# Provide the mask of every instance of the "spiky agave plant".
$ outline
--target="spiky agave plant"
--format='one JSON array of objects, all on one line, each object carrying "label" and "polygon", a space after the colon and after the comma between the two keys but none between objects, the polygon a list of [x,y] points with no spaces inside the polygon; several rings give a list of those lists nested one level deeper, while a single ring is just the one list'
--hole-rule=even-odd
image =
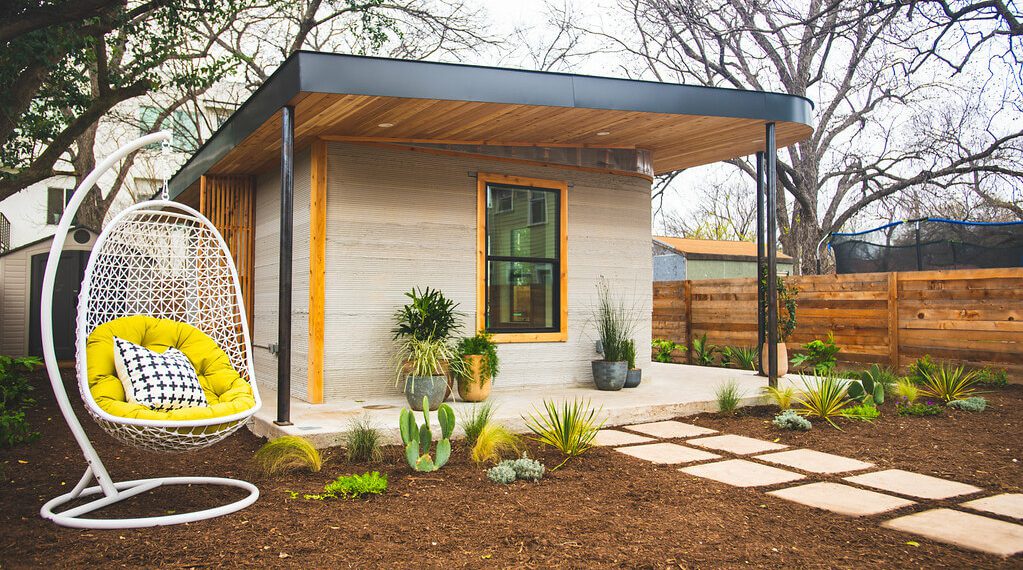
[{"label": "spiky agave plant", "polygon": [[729,367],[746,370],[756,370],[759,353],[755,347],[741,346],[727,346],[723,349],[722,356],[722,363]]},{"label": "spiky agave plant", "polygon": [[312,472],[320,471],[322,464],[321,456],[317,449],[307,440],[299,436],[282,436],[268,442],[259,449],[254,456],[253,460],[263,473],[269,476],[284,472],[307,469]]},{"label": "spiky agave plant", "polygon": [[562,402],[560,406],[549,400],[543,400],[543,408],[523,417],[529,430],[533,433],[532,439],[544,445],[550,445],[563,453],[566,459],[549,471],[556,471],[570,459],[579,456],[592,447],[594,438],[607,419],[597,421],[597,415],[601,409],[592,408],[589,401],[578,400]]},{"label": "spiky agave plant", "polygon": [[841,410],[852,402],[847,395],[846,382],[831,373],[822,375],[814,375],[814,383],[809,382],[806,377],[801,377],[804,387],[803,391],[796,397],[797,412],[801,415],[822,418],[837,429],[841,430],[832,418],[841,415]]},{"label": "spiky agave plant", "polygon": [[956,366],[940,361],[932,370],[924,373],[921,393],[935,397],[947,402],[965,399],[972,396],[976,392],[973,386],[978,382],[978,376],[975,370],[965,370],[963,366]]}]

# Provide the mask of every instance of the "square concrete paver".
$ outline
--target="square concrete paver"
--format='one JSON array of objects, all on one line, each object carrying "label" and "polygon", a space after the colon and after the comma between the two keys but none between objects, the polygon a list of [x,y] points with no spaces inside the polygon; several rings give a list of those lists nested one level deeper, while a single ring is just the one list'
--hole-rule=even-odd
[{"label": "square concrete paver", "polygon": [[623,426],[626,429],[633,431],[660,438],[686,438],[715,433],[718,431],[712,429],[672,420],[663,421]]},{"label": "square concrete paver", "polygon": [[845,457],[807,449],[795,449],[793,450],[755,456],[759,460],[798,469],[809,472],[827,474],[855,471],[871,468],[873,464]]},{"label": "square concrete paver", "polygon": [[915,502],[908,500],[832,482],[818,482],[769,492],[769,494],[794,502],[813,507],[855,517],[873,515],[911,505]]},{"label": "square concrete paver", "polygon": [[592,443],[597,446],[617,446],[651,442],[653,438],[638,435],[621,431],[609,429],[599,430]]},{"label": "square concrete paver", "polygon": [[944,508],[939,508],[897,518],[881,523],[884,527],[920,535],[930,539],[995,555],[1008,556],[1023,552],[1023,526],[978,515]]},{"label": "square concrete paver", "polygon": [[962,506],[976,510],[984,511],[1008,517],[1019,519],[1023,519],[1023,494],[1017,493],[1006,493],[962,503]]},{"label": "square concrete paver", "polygon": [[681,468],[680,471],[699,477],[709,479],[737,487],[752,487],[772,485],[803,479],[803,475],[764,465],[740,459],[734,459]]},{"label": "square concrete paver", "polygon": [[689,444],[710,449],[718,450],[740,455],[744,455],[778,450],[788,448],[785,445],[748,437],[728,434],[723,435],[696,439],[688,441]]},{"label": "square concrete paver", "polygon": [[887,491],[909,496],[927,499],[943,499],[972,493],[981,492],[979,488],[966,484],[898,469],[880,471],[847,477],[843,478],[850,482]]},{"label": "square concrete paver", "polygon": [[719,455],[671,443],[661,442],[616,448],[616,451],[654,463],[663,464],[681,464],[720,458]]}]

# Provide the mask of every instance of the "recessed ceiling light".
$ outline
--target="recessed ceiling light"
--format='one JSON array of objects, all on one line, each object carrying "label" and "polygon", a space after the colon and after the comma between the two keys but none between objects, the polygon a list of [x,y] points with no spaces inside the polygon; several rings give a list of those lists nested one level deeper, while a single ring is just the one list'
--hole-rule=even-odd
[{"label": "recessed ceiling light", "polygon": [[611,131],[600,131],[595,134],[598,136],[606,136],[612,133],[609,132]]},{"label": "recessed ceiling light", "polygon": [[378,124],[378,127],[383,128],[389,128],[394,126],[394,123],[391,123],[386,122]]}]

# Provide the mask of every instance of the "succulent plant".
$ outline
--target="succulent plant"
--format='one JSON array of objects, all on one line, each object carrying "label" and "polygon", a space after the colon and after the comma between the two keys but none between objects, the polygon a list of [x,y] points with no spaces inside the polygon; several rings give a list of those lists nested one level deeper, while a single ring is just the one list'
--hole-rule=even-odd
[{"label": "succulent plant", "polygon": [[410,467],[420,472],[430,472],[438,470],[448,461],[451,451],[450,438],[453,432],[455,422],[454,411],[446,404],[441,404],[437,411],[438,419],[441,429],[441,438],[437,445],[435,458],[430,456],[429,452],[433,439],[430,423],[428,398],[424,396],[423,407],[424,423],[420,427],[416,421],[413,412],[407,408],[402,409],[399,420],[399,427],[402,440],[405,445],[406,459]]},{"label": "succulent plant", "polygon": [[881,382],[876,382],[873,376],[869,374],[864,374],[860,380],[851,380],[848,386],[847,393],[849,397],[862,403],[872,403],[875,405],[883,405],[885,396],[885,385]]},{"label": "succulent plant", "polygon": [[775,417],[772,423],[777,428],[798,431],[809,431],[812,427],[811,422],[805,418],[797,414],[795,410],[788,409],[783,411]]},{"label": "succulent plant", "polygon": [[516,472],[509,462],[505,461],[491,468],[487,472],[487,477],[493,482],[501,484],[510,484],[516,480]]},{"label": "succulent plant", "polygon": [[518,480],[523,480],[536,482],[540,480],[545,473],[545,466],[537,460],[531,459],[527,455],[524,451],[522,457],[509,462],[513,469]]},{"label": "succulent plant", "polygon": [[947,403],[948,407],[959,409],[964,411],[979,412],[986,410],[987,401],[985,398],[976,396],[963,399],[951,401]]}]

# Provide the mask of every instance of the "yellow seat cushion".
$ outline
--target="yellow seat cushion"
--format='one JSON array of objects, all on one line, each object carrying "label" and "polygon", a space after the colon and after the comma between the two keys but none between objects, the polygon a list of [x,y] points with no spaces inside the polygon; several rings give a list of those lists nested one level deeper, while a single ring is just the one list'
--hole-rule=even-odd
[{"label": "yellow seat cushion", "polygon": [[[86,345],[88,384],[93,398],[100,408],[113,416],[138,419],[180,421],[208,419],[227,416],[247,410],[256,405],[251,386],[231,365],[229,357],[212,338],[193,326],[172,320],[136,315],[116,319],[100,325],[89,335]],[[113,340],[115,336],[160,353],[173,346],[186,355],[194,368],[209,405],[201,407],[192,407],[163,411],[156,411],[137,403],[129,403],[115,369]]]}]

